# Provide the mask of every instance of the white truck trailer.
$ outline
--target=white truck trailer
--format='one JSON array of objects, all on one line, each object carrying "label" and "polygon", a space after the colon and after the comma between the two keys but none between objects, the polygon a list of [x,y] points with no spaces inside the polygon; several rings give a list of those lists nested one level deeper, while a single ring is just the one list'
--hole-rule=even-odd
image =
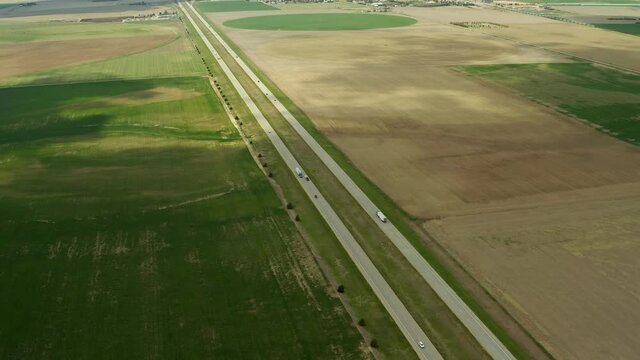
[{"label": "white truck trailer", "polygon": [[381,211],[377,211],[376,214],[377,217],[384,223],[386,223],[388,221],[386,217]]},{"label": "white truck trailer", "polygon": [[303,178],[304,174],[302,170],[298,167],[296,167],[295,170],[296,173],[299,178]]}]

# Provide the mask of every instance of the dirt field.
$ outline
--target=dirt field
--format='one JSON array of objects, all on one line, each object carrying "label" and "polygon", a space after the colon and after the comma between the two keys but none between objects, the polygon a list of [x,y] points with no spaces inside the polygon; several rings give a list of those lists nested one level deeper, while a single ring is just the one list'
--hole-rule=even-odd
[{"label": "dirt field", "polygon": [[[553,9],[564,12],[564,16],[570,19],[589,24],[630,24],[635,23],[640,16],[640,7],[626,6],[557,6]],[[625,17],[630,20],[621,20],[620,17]]]},{"label": "dirt field", "polygon": [[[571,62],[569,58],[520,41],[634,68],[639,66],[640,43],[626,35],[557,22],[549,19],[505,12],[459,8],[415,9],[405,8],[401,11],[420,19],[417,25],[404,28],[355,32],[286,32],[250,31],[225,28],[225,32],[309,115],[319,129],[344,151],[361,170],[411,214],[426,220],[423,226],[431,232],[556,357],[564,359],[607,358],[629,358],[640,349],[631,336],[639,331],[636,308],[640,307],[637,258],[640,249],[633,239],[640,227],[637,220],[640,209],[640,151],[507,90],[472,79],[449,69],[450,65],[543,62]],[[485,21],[503,24],[509,27],[482,31],[459,28],[448,23],[462,21]],[[209,14],[217,25],[239,14]]]},{"label": "dirt field", "polygon": [[168,42],[174,37],[170,35],[157,35],[153,36],[126,37],[95,39],[86,39],[24,43],[0,45],[0,79],[73,65],[111,58],[142,51],[147,50]]},{"label": "dirt field", "polygon": [[485,9],[476,9],[445,7],[444,8],[426,9],[405,8],[398,11],[405,14],[415,16],[426,21],[444,24],[452,22],[479,21],[495,22],[509,26],[507,28],[475,29],[473,30],[503,39],[516,44],[530,45],[581,57],[591,60],[616,65],[636,71],[640,71],[640,38],[576,24],[566,23],[535,16]]},{"label": "dirt field", "polygon": [[[589,24],[630,24],[635,23],[640,16],[640,7],[626,6],[555,6],[554,9],[563,12],[563,16],[570,19]],[[630,20],[621,20],[620,17],[625,17]]]},{"label": "dirt field", "polygon": [[[633,359],[640,351],[637,337],[640,314],[637,309],[640,298],[640,262],[638,258],[640,247],[637,236],[640,232],[640,183],[591,189],[581,194],[556,194],[557,200],[571,196],[584,198],[574,202],[542,203],[542,207],[530,207],[518,210],[452,217],[427,223],[426,228],[439,239],[475,274],[480,274],[481,281],[508,306],[538,338],[552,354],[561,359]],[[583,197],[594,197],[589,202]]]},{"label": "dirt field", "polygon": [[581,57],[590,60],[618,66],[635,71],[640,71],[640,39],[636,36],[625,34],[569,23],[550,23],[543,26],[532,24],[515,24],[506,29],[488,29],[476,30],[488,34],[500,37],[518,43],[526,44]]},{"label": "dirt field", "polygon": [[640,16],[640,7],[635,6],[556,6],[555,9],[564,11],[580,15],[591,15],[614,16]]}]

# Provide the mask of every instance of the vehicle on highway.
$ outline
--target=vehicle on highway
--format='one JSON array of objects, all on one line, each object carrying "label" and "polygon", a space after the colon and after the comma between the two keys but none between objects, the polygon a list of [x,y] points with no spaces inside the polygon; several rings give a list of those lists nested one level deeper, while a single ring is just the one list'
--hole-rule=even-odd
[{"label": "vehicle on highway", "polygon": [[304,174],[302,170],[298,167],[296,167],[295,170],[296,173],[299,178],[303,178]]},{"label": "vehicle on highway", "polygon": [[308,175],[305,175],[305,179],[306,181],[310,181],[310,179]]},{"label": "vehicle on highway", "polygon": [[386,217],[381,211],[377,211],[376,214],[377,217],[384,223],[386,223],[388,221]]},{"label": "vehicle on highway", "polygon": [[423,342],[421,341],[418,342],[420,348],[425,348],[425,346]]}]

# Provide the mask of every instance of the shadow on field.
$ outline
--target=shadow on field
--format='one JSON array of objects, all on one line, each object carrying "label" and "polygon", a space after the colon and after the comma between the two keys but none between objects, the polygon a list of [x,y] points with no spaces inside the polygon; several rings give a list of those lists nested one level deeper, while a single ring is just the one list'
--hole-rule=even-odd
[{"label": "shadow on field", "polygon": [[33,84],[16,87],[0,88],[0,97],[3,103],[3,110],[0,116],[0,145],[23,142],[97,134],[103,130],[105,125],[113,116],[96,109],[85,109],[85,111],[75,111],[68,107],[73,104],[80,104],[89,100],[102,97],[110,97],[131,91],[140,91],[154,88],[154,83],[145,81],[123,81],[118,80],[106,83],[87,83],[40,86]]},{"label": "shadow on field", "polygon": [[78,65],[73,65],[53,68],[36,73],[5,78],[0,83],[0,88],[17,88],[39,86],[53,86],[77,84],[97,82],[110,82],[125,81],[146,80],[142,78],[128,78],[118,77],[108,72],[87,71],[76,74],[72,74],[63,71],[69,69],[73,69],[77,66],[89,65],[95,62],[107,61],[116,59],[118,58],[113,58],[89,62]]},{"label": "shadow on field", "polygon": [[[57,219],[66,217],[109,216],[113,214],[135,214],[183,203],[198,203],[214,194],[224,193],[231,187],[240,189],[257,186],[254,181],[248,181],[247,177],[262,176],[241,142],[213,151],[211,142],[237,142],[241,137],[231,130],[202,127],[198,124],[184,125],[171,114],[206,109],[207,103],[217,101],[211,95],[194,103],[164,105],[160,103],[138,105],[101,103],[105,98],[125,98],[132,94],[145,94],[160,86],[171,86],[180,89],[191,89],[210,85],[203,80],[185,79],[130,80],[5,88],[0,89],[3,108],[0,114],[0,228],[4,219]],[[250,196],[238,191],[228,196]],[[271,193],[260,187],[255,193]],[[252,198],[249,203],[261,202]]]},{"label": "shadow on field", "polygon": [[103,114],[90,115],[81,117],[68,117],[57,114],[53,114],[40,121],[27,121],[17,124],[8,124],[0,123],[0,145],[21,142],[35,141],[39,140],[87,135],[100,133],[110,117]]}]

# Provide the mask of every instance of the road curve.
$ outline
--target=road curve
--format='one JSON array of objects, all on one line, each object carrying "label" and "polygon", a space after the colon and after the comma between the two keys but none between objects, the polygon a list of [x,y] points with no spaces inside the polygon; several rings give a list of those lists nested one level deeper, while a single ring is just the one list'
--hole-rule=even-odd
[{"label": "road curve", "polygon": [[340,182],[380,228],[442,300],[478,342],[493,359],[515,360],[515,357],[506,347],[488,328],[444,280],[395,226],[389,221],[383,224],[376,216],[378,208],[355,183],[340,166],[320,145],[264,84],[259,79],[256,75],[225,41],[193,7],[190,3],[186,3],[194,13],[249,77],[254,82],[293,128],[323,162]]},{"label": "road curve", "polygon": [[[398,326],[420,359],[429,359],[438,360],[443,359],[435,347],[430,341],[415,320],[372,262],[331,206],[322,195],[312,181],[296,176],[302,188],[325,220],[376,295]],[[182,4],[178,3],[181,9],[209,50],[234,87],[291,171],[296,175],[295,168],[302,168],[295,158],[275,131],[218,53]],[[420,341],[424,343],[423,348],[418,345]],[[200,15],[192,8],[193,12],[198,16]]]}]

